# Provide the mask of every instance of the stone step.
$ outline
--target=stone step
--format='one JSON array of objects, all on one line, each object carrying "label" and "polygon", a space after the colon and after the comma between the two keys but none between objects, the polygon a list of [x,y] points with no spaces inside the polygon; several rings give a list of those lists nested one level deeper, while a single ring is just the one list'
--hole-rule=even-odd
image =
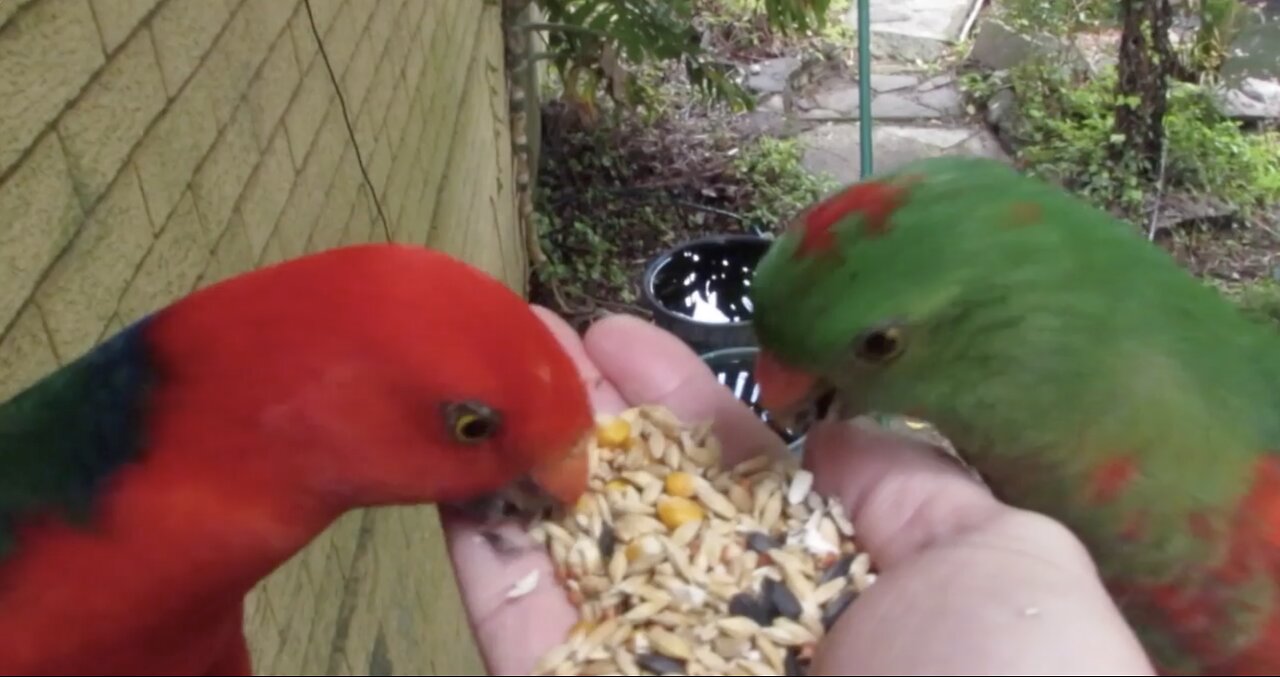
[{"label": "stone step", "polygon": [[[872,92],[872,117],[877,120],[931,120],[965,116],[967,112],[953,73],[934,74],[905,68],[900,64],[882,62],[873,65],[870,84]],[[856,119],[859,113],[860,91],[856,73],[833,72],[791,93],[792,115],[800,119],[819,121],[825,120]],[[780,113],[785,110],[786,83],[789,76],[799,64],[795,59],[782,58],[754,64],[746,86],[762,96],[761,105],[762,110]]]},{"label": "stone step", "polygon": [[[873,153],[872,162],[874,172],[889,171],[914,160],[945,155],[976,155],[1011,161],[994,136],[983,125],[940,125],[875,123],[872,132]],[[810,172],[825,174],[841,184],[851,183],[860,179],[860,126],[856,123],[825,124],[801,133],[797,138],[805,149],[802,163]]]},{"label": "stone step", "polygon": [[[872,2],[870,9],[871,51],[874,58],[914,62],[933,62],[942,58],[951,46],[964,40],[983,4],[982,0],[897,0],[891,3]],[[844,18],[845,23],[857,30],[857,5],[854,1]]]},{"label": "stone step", "polygon": [[[871,111],[874,120],[925,120],[961,117],[967,113],[953,74],[949,73],[933,76],[917,73],[903,73],[878,75],[873,72],[871,79],[872,100]],[[819,89],[811,94],[799,97],[794,103],[800,118],[815,120],[858,116],[860,98],[859,83],[852,79],[828,81]]]}]

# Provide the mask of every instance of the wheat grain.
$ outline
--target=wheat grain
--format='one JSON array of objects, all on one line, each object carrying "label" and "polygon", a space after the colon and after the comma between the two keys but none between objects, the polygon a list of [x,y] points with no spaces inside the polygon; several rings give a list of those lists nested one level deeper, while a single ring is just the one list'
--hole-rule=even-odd
[{"label": "wheat grain", "polygon": [[590,448],[590,493],[574,507],[531,526],[532,535],[552,556],[557,577],[578,609],[580,620],[566,640],[541,657],[534,675],[723,675],[804,675],[815,646],[856,596],[874,582],[873,562],[854,543],[854,529],[838,501],[813,493],[814,476],[799,467],[794,458],[759,455],[730,468],[721,467],[722,449],[709,424],[686,425],[664,407],[644,406],[597,419],[597,436]]}]

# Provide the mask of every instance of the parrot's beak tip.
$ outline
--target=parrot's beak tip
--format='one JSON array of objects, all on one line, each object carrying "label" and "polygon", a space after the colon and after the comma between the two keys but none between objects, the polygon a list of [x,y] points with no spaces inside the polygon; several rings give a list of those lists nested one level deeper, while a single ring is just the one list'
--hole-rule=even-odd
[{"label": "parrot's beak tip", "polygon": [[762,349],[757,355],[753,376],[759,388],[757,403],[773,421],[789,429],[794,429],[799,425],[809,422],[809,418],[824,418],[832,406],[836,391],[818,376],[784,365],[769,353]]},{"label": "parrot's beak tip", "polygon": [[550,499],[562,505],[573,505],[587,492],[590,468],[586,443],[579,443],[566,454],[545,462],[530,471],[529,476],[532,482]]},{"label": "parrot's beak tip", "polygon": [[569,452],[542,462],[501,490],[451,507],[479,521],[483,527],[513,519],[531,520],[545,516],[559,508],[573,505],[589,490],[589,459],[586,444],[578,444]]}]

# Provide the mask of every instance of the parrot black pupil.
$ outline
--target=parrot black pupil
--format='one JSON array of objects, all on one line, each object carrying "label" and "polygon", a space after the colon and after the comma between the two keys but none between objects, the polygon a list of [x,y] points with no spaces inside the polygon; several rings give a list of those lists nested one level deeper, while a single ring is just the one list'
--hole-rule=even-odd
[{"label": "parrot black pupil", "polygon": [[475,418],[464,424],[462,429],[465,436],[469,438],[478,438],[486,436],[488,432],[488,422],[480,418]]},{"label": "parrot black pupil", "polygon": [[453,434],[457,439],[471,441],[475,441],[487,438],[494,434],[500,422],[500,415],[482,403],[474,402],[456,402],[444,404],[444,414],[447,424],[452,428]]},{"label": "parrot black pupil", "polygon": [[863,353],[868,357],[874,359],[880,359],[891,355],[896,351],[898,344],[896,337],[885,331],[877,331],[870,334],[863,342]]}]

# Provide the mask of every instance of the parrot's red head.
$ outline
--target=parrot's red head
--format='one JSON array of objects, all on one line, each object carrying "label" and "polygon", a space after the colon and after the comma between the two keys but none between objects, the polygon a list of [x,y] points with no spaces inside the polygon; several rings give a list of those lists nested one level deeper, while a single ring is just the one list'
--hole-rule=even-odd
[{"label": "parrot's red head", "polygon": [[[848,240],[851,230],[860,226],[864,237],[874,238],[883,233],[891,216],[902,204],[912,186],[920,181],[920,177],[909,174],[888,180],[865,181],[849,185],[832,195],[810,206],[791,223],[782,239],[792,249],[783,257],[775,251],[761,266],[765,274],[757,273],[757,286],[761,276],[768,287],[768,275],[780,265],[792,264],[826,273],[840,270],[844,263],[841,239]],[[753,374],[759,388],[759,404],[784,423],[827,394],[818,373],[788,364],[766,347],[758,352]]]},{"label": "parrot's red head", "polygon": [[146,331],[158,374],[152,447],[183,446],[183,455],[197,472],[222,473],[248,486],[261,486],[330,511],[375,504],[444,503],[523,514],[577,500],[586,489],[588,470],[584,442],[594,423],[585,386],[566,352],[520,296],[479,270],[435,251],[414,246],[372,245],[335,249],[268,267],[208,287],[156,314]]}]

